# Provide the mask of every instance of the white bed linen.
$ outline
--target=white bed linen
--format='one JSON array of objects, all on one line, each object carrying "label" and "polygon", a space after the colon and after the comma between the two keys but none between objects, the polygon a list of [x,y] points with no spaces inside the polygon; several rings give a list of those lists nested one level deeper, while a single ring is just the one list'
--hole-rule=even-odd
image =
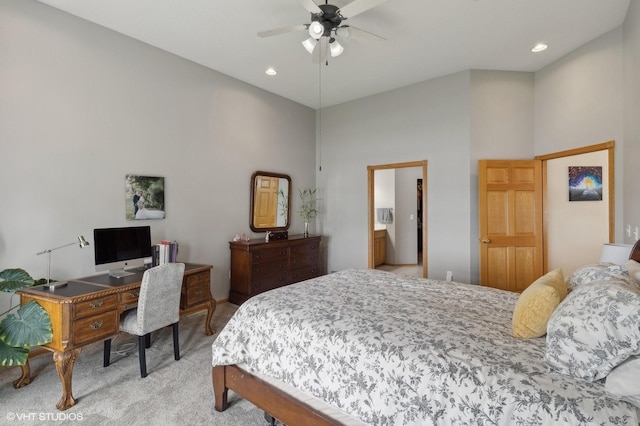
[{"label": "white bed linen", "polygon": [[220,333],[212,347],[213,365],[244,364],[248,370],[281,380],[334,406],[367,424],[395,425],[462,424],[525,424],[566,425],[595,424],[638,425],[638,412],[632,405],[607,395],[602,381],[592,383],[550,372],[544,358],[545,339],[516,339],[511,336],[511,316],[518,295],[490,288],[423,279],[371,270],[352,270],[339,272],[258,295],[244,303]]}]

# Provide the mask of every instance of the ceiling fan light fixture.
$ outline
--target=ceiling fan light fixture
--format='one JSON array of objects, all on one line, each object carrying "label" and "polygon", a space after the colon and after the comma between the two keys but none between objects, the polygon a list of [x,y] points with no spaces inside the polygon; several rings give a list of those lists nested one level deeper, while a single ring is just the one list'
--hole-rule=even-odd
[{"label": "ceiling fan light fixture", "polygon": [[343,46],[336,40],[332,38],[329,45],[330,47],[330,51],[331,57],[336,57],[342,54],[344,50]]},{"label": "ceiling fan light fixture", "polygon": [[317,40],[321,38],[324,33],[325,29],[323,25],[318,21],[313,21],[309,26],[308,32],[311,37]]},{"label": "ceiling fan light fixture", "polygon": [[312,54],[316,45],[317,45],[317,40],[312,37],[309,38],[302,42],[302,44],[309,54]]}]

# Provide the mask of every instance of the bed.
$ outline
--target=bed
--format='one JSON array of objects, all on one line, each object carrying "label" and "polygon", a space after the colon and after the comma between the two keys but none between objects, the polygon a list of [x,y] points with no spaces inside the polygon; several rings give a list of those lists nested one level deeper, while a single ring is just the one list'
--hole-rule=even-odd
[{"label": "bed", "polygon": [[[341,271],[257,295],[243,304],[214,341],[212,348],[212,376],[216,411],[227,409],[229,389],[248,400],[287,425],[358,424],[402,425],[452,424],[549,425],[611,424],[640,425],[640,403],[632,398],[611,394],[606,376],[619,365],[640,355],[640,285],[629,276],[636,273],[616,264],[591,265],[572,278],[574,289],[555,306],[548,321],[549,333],[537,338],[514,338],[514,317],[521,295],[486,287],[411,277],[374,270]],[[601,341],[591,342],[593,329],[580,330],[581,323],[598,327],[607,322],[590,318],[584,307],[594,306],[590,300],[581,300],[594,291],[624,296],[620,310],[616,302],[614,311],[628,311],[627,319],[613,318],[618,335],[611,337],[611,328],[602,332],[615,341],[613,355],[603,354]],[[589,342],[572,342],[582,334],[587,333]],[[596,350],[585,350],[585,345],[596,345]],[[634,255],[640,260],[640,250],[634,249]],[[595,360],[586,356],[595,352]],[[608,296],[594,295],[599,300]]]}]

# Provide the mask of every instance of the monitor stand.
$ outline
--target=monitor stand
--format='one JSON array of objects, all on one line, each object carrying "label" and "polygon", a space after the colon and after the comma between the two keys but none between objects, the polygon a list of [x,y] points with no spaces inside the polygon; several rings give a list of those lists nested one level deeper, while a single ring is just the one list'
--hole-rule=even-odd
[{"label": "monitor stand", "polygon": [[122,267],[122,269],[118,269],[110,270],[109,271],[108,275],[116,278],[122,278],[126,276],[134,275],[136,273],[132,272],[125,271]]}]

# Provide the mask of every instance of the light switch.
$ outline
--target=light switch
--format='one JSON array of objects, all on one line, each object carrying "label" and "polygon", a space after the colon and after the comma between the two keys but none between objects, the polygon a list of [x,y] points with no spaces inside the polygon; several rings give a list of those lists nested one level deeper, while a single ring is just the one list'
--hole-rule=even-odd
[{"label": "light switch", "polygon": [[410,214],[410,220],[414,220],[414,214]]}]

